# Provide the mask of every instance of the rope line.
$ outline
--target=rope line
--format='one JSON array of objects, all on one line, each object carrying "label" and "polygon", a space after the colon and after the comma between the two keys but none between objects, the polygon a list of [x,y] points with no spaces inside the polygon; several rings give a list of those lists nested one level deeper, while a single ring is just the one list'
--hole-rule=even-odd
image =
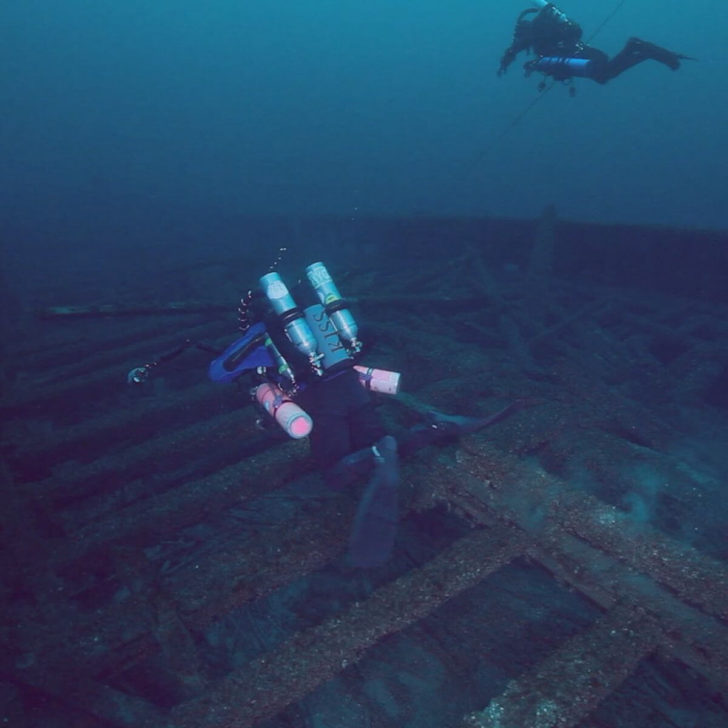
[{"label": "rope line", "polygon": [[591,35],[587,38],[586,42],[587,44],[591,42],[611,20],[618,12],[622,7],[625,4],[626,0],[619,0],[619,1],[612,10],[597,27]]}]

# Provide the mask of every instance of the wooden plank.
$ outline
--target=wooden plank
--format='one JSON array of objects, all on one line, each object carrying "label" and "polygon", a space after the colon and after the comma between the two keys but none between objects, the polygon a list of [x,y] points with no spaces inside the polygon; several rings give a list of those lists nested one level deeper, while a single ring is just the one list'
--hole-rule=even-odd
[{"label": "wooden plank", "polygon": [[588,629],[565,642],[557,651],[535,668],[510,683],[502,695],[491,701],[485,710],[465,717],[464,724],[465,728],[525,728],[548,727],[571,728],[586,716],[627,677],[631,674],[638,664],[654,650],[661,638],[660,629],[635,605],[623,605],[611,610]]},{"label": "wooden plank", "polygon": [[59,554],[59,563],[77,559],[111,541],[133,540],[137,545],[154,543],[165,535],[207,519],[232,505],[274,490],[313,467],[305,458],[307,443],[292,440],[280,446],[287,451],[283,455],[280,448],[265,452],[223,469],[207,477],[186,483],[180,487],[126,507],[101,521],[89,523],[77,531],[77,544],[71,544],[66,552]]},{"label": "wooden plank", "polygon": [[[155,440],[160,430],[168,430],[171,421],[177,425],[204,421],[220,411],[221,400],[230,398],[230,393],[204,383],[179,392],[166,393],[162,396],[145,398],[129,402],[122,411],[116,407],[104,409],[92,419],[83,419],[56,429],[49,424],[50,417],[48,412],[36,413],[33,409],[20,415],[26,418],[34,417],[45,425],[42,433],[26,432],[23,428],[17,433],[10,433],[8,443],[15,447],[7,459],[15,471],[32,470],[35,463],[41,461],[46,468],[68,461],[72,472],[77,460],[87,460],[92,453],[98,459],[102,454],[119,448],[119,444],[129,447]],[[120,379],[114,386],[115,393],[125,384]],[[62,479],[64,472],[61,464],[58,468]],[[122,370],[116,373],[126,376]]]},{"label": "wooden plank", "polygon": [[723,622],[708,616],[685,604],[647,576],[638,573],[578,538],[553,529],[535,546],[528,550],[529,556],[542,565],[564,584],[568,584],[605,609],[610,609],[621,600],[627,599],[652,615],[664,633],[664,638],[660,644],[660,650],[668,656],[676,657],[709,679],[719,692],[728,693],[728,627]]},{"label": "wooden plank", "polygon": [[172,710],[167,725],[176,728],[246,728],[274,715],[361,658],[367,650],[387,635],[401,630],[430,613],[460,592],[476,584],[523,552],[527,542],[522,535],[502,525],[491,529],[478,530],[462,538],[426,564],[376,591],[364,602],[355,604],[347,611],[296,635],[273,652],[263,655],[241,670],[231,673],[203,697],[180,705]]},{"label": "wooden plank", "polygon": [[531,533],[538,534],[547,526],[575,535],[669,588],[684,601],[722,619],[728,619],[728,568],[723,564],[663,534],[649,524],[637,522],[626,513],[568,485],[540,469],[497,451],[486,442],[470,447],[470,452],[460,451],[456,467],[437,465],[429,480],[432,488],[442,500],[455,502],[466,510],[477,512],[479,507],[488,507]]},{"label": "wooden plank", "polygon": [[[651,613],[665,634],[661,649],[679,657],[728,692],[728,627],[722,622],[728,570],[723,564],[642,524],[635,524],[627,516],[581,492],[575,493],[543,472],[518,462],[505,466],[506,457],[483,459],[475,469],[472,460],[476,455],[460,452],[459,459],[469,472],[507,473],[502,480],[482,480],[462,472],[456,476],[451,467],[437,464],[430,470],[425,487],[433,497],[447,497],[447,502],[471,521],[487,524],[502,520],[516,524],[530,534],[536,544],[527,552],[561,579],[607,609],[625,597]],[[683,573],[686,582],[675,590],[672,585]],[[561,521],[564,512],[568,513],[568,523]]]}]

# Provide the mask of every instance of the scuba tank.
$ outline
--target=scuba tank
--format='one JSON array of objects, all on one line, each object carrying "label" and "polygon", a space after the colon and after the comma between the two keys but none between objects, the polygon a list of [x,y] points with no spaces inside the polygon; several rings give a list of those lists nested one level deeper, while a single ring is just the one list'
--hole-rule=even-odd
[{"label": "scuba tank", "polygon": [[574,76],[587,77],[591,76],[592,65],[592,61],[589,59],[569,57],[562,57],[544,56],[535,61],[532,66],[532,70],[537,70],[547,74],[553,75],[557,79],[569,78]]},{"label": "scuba tank", "polygon": [[342,339],[346,342],[350,354],[356,353],[360,350],[362,345],[357,339],[358,327],[346,303],[339,292],[325,265],[321,262],[316,262],[306,267],[307,277],[326,313],[333,323]]},{"label": "scuba tank", "polygon": [[399,391],[401,374],[397,372],[356,365],[354,367],[358,375],[360,383],[367,389],[378,393],[396,395]]},{"label": "scuba tank", "polygon": [[296,305],[290,293],[277,272],[272,272],[260,277],[260,284],[263,291],[270,302],[274,311],[279,317],[287,335],[292,344],[301,352],[307,356],[312,367],[319,376],[322,372],[319,363],[321,356],[317,351],[317,344],[316,339],[307,324],[301,311]]},{"label": "scuba tank", "polygon": [[321,356],[320,364],[323,370],[329,369],[340,362],[351,358],[346,346],[332,320],[327,314],[323,304],[314,304],[304,309],[304,315],[309,327],[317,341],[317,349]]},{"label": "scuba tank", "polygon": [[256,387],[253,392],[254,398],[291,438],[300,439],[309,435],[313,426],[312,419],[302,408],[286,396],[282,390],[271,382],[264,382]]}]

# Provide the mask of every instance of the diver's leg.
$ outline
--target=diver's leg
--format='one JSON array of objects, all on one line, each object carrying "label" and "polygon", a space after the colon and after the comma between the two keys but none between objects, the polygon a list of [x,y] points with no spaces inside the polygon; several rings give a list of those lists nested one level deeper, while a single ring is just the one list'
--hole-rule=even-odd
[{"label": "diver's leg", "polygon": [[[371,449],[374,456],[374,471],[358,506],[350,538],[349,559],[354,566],[370,567],[382,564],[390,555],[396,533],[398,517],[398,483],[399,479],[397,441],[388,435],[378,441]],[[503,420],[525,404],[521,401],[517,401],[490,416],[483,418],[473,418],[447,415],[433,410],[429,413],[427,424],[413,428],[405,439],[406,455],[426,445],[451,441],[462,435],[478,431]]]},{"label": "diver's leg", "polygon": [[374,405],[370,395],[359,383],[355,384],[366,398],[354,403],[350,417],[350,433],[353,447],[358,449],[378,441],[387,434],[382,420]]},{"label": "diver's leg", "polygon": [[350,536],[348,560],[354,566],[367,568],[382,564],[390,555],[397,529],[398,515],[398,465],[397,444],[394,437],[386,435],[373,445],[346,455],[333,465],[324,470],[325,481],[332,489],[341,490],[371,474],[357,508]]},{"label": "diver's leg", "polygon": [[422,448],[432,444],[444,444],[455,441],[458,437],[484,429],[505,419],[527,404],[522,400],[516,400],[501,410],[487,417],[466,417],[454,415],[448,415],[432,409],[428,414],[426,423],[411,428],[403,439],[399,451],[404,458]]},{"label": "diver's leg", "polygon": [[375,454],[370,446],[346,455],[333,464],[323,470],[324,479],[329,487],[336,490],[342,490],[367,476],[373,468],[375,463]]},{"label": "diver's leg", "polygon": [[[343,488],[367,475],[373,466],[372,444],[378,442],[386,435],[386,431],[373,403],[372,397],[359,383],[357,374],[352,370],[337,378],[333,383],[335,389],[337,414],[343,413],[343,419],[337,419],[334,432],[332,427],[327,427],[327,431],[336,443],[335,459],[329,458],[323,465],[324,476],[330,486],[339,489]],[[313,427],[312,438],[316,435],[316,420]],[[330,456],[334,454],[334,450],[329,449]]]},{"label": "diver's leg", "polygon": [[602,84],[609,80],[608,73],[609,58],[607,54],[599,49],[586,45],[580,48],[579,57],[590,60],[589,72],[585,75],[588,78]]},{"label": "diver's leg", "polygon": [[310,449],[317,466],[322,472],[326,473],[344,457],[352,452],[352,445],[348,427],[347,417],[329,412],[316,412],[313,416],[313,428],[309,436]]},{"label": "diver's leg", "polygon": [[654,60],[674,70],[680,69],[681,60],[689,58],[688,57],[635,37],[631,37],[626,43],[623,49],[607,63],[603,82],[614,78],[630,68],[647,60]]},{"label": "diver's leg", "polygon": [[316,381],[300,392],[296,397],[296,401],[313,419],[313,428],[309,436],[311,452],[319,469],[324,473],[346,456],[358,448],[352,441],[349,425],[349,406],[341,394],[337,379]]}]

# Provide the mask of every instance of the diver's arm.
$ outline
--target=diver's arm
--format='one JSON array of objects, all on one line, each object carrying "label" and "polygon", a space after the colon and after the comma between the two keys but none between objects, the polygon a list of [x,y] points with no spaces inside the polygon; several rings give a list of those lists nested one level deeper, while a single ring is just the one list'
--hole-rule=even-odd
[{"label": "diver's arm", "polygon": [[499,67],[497,72],[499,76],[504,74],[509,66],[510,66],[515,59],[517,52],[513,49],[513,45],[506,50],[501,58]]},{"label": "diver's arm", "polygon": [[506,49],[501,58],[499,67],[497,72],[499,76],[504,74],[520,52],[529,49],[530,43],[522,39],[514,39],[514,42]]},{"label": "diver's arm", "polygon": [[517,19],[514,31],[512,43],[504,52],[501,58],[498,71],[498,75],[502,75],[512,63],[521,51],[527,51],[531,45],[531,21],[525,20],[526,16],[540,11],[531,8],[525,10],[520,13]]}]

